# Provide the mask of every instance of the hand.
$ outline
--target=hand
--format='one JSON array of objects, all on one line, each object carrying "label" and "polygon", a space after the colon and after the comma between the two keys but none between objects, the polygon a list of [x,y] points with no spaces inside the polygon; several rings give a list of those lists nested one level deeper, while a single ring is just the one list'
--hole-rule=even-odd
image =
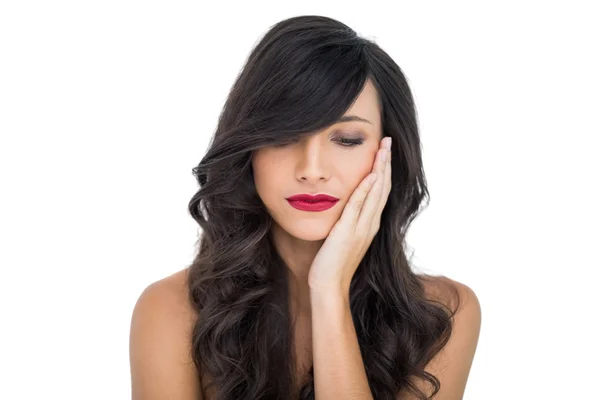
[{"label": "hand", "polygon": [[[391,188],[391,137],[382,139],[374,164],[372,172],[364,178],[352,194],[345,207],[340,218],[333,227],[316,256],[311,265],[308,276],[308,282],[311,289],[321,291],[341,290],[348,294],[353,275],[369,247],[380,226],[381,215],[388,198]],[[381,156],[387,153],[387,159],[383,162]],[[376,181],[370,184],[370,178],[376,176]]]}]

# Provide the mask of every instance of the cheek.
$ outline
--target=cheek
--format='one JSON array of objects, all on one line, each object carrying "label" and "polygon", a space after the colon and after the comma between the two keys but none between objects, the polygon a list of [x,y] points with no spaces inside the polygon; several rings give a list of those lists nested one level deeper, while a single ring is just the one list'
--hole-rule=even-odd
[{"label": "cheek", "polygon": [[338,176],[343,177],[344,181],[344,187],[350,190],[354,190],[368,174],[372,172],[373,168],[374,155],[369,153],[359,157],[346,157],[340,158],[336,164],[339,166]]},{"label": "cheek", "polygon": [[277,169],[272,167],[272,165],[267,158],[255,157],[252,161],[253,176],[256,189],[259,196],[265,205],[269,208],[270,203],[274,201],[278,193],[277,188],[282,187],[278,181],[281,175],[276,173]]}]

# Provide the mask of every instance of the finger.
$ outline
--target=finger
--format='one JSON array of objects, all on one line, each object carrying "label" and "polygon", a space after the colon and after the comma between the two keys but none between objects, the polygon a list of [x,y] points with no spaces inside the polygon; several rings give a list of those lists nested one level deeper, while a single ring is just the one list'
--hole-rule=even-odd
[{"label": "finger", "polygon": [[378,214],[381,202],[381,198],[385,189],[385,177],[389,156],[389,151],[382,145],[377,154],[374,169],[378,176],[377,182],[374,185],[366,199],[357,223],[357,229],[363,232],[373,232],[373,224],[379,222],[379,216]]},{"label": "finger", "polygon": [[392,172],[392,168],[391,159],[392,155],[391,150],[386,161],[386,166],[383,179],[383,192],[382,190],[380,201],[376,215],[382,216],[381,215],[387,203],[391,189],[392,184],[391,180]]},{"label": "finger", "polygon": [[375,173],[370,173],[365,177],[354,191],[348,201],[339,220],[342,225],[347,229],[354,231],[358,218],[364,205],[365,200],[379,176]]}]

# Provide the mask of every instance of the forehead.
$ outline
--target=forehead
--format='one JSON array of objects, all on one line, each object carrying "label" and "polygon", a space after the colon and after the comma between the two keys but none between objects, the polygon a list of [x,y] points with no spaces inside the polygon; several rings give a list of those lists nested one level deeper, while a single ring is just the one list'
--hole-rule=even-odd
[{"label": "forehead", "polygon": [[372,80],[367,80],[367,81],[361,92],[355,101],[346,112],[345,115],[355,115],[370,121],[374,128],[379,129],[380,127],[380,110],[378,94],[375,87],[371,81]]}]

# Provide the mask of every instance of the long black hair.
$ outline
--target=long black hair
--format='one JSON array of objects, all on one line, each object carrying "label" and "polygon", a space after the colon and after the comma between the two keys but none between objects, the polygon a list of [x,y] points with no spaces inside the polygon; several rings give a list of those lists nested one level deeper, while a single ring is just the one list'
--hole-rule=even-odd
[{"label": "long black hair", "polygon": [[421,378],[431,383],[432,395],[439,391],[440,381],[423,368],[443,347],[451,335],[453,310],[427,297],[423,283],[411,269],[405,239],[407,229],[429,195],[423,170],[416,110],[410,88],[401,69],[377,44],[361,37],[347,25],[325,16],[297,16],[275,23],[253,49],[231,89],[220,115],[216,131],[202,160],[193,170],[200,187],[189,203],[189,211],[201,228],[197,255],[189,267],[189,296],[198,317],[191,337],[192,357],[201,377],[209,377],[218,400],[297,399],[314,399],[314,371],[311,367],[309,382],[297,382],[291,318],[288,306],[288,284],[285,264],[275,249],[269,235],[273,221],[255,190],[251,161],[253,152],[263,147],[284,144],[329,127],[348,110],[368,80],[372,81],[378,93],[383,134],[392,137],[392,188],[382,215],[380,228],[354,276],[350,289],[350,306],[371,391],[377,400],[394,400],[400,390],[409,390],[423,399],[429,398],[415,386],[413,378]]}]

